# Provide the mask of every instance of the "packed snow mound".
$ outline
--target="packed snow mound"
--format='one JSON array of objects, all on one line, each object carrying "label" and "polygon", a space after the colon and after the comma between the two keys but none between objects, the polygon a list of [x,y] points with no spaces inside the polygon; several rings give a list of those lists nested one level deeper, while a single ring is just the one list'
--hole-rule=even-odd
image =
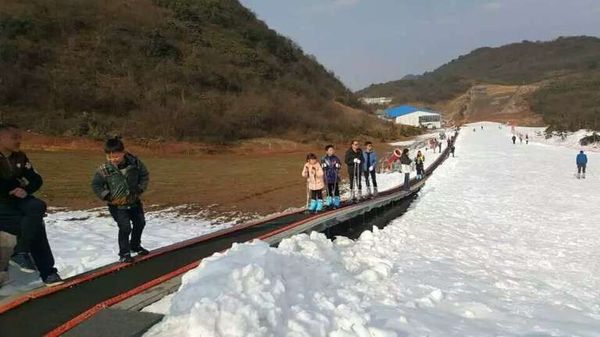
[{"label": "packed snow mound", "polygon": [[[60,210],[52,210],[45,219],[48,238],[56,261],[56,267],[63,278],[74,276],[118,261],[118,227],[105,207],[91,210],[76,211]],[[182,213],[186,206],[146,212],[146,225],[142,238],[142,243],[145,248],[152,250],[233,226],[237,220],[213,219],[209,221],[204,213],[190,214]],[[0,296],[7,296],[21,291],[25,291],[43,285],[36,273],[26,274],[11,266],[8,272],[12,282],[0,288]]]},{"label": "packed snow mound", "polygon": [[322,234],[300,235],[284,240],[277,249],[262,242],[237,245],[223,254],[216,254],[185,275],[179,292],[145,310],[166,313],[164,320],[149,331],[147,336],[260,337],[351,337],[425,336],[436,337],[498,336],[600,336],[600,251],[597,241],[600,236],[600,213],[593,208],[600,203],[600,179],[593,174],[600,155],[590,154],[588,180],[578,180],[573,177],[576,151],[567,148],[535,144],[512,144],[510,130],[494,124],[482,124],[485,130],[473,126],[463,129],[457,143],[457,157],[448,159],[429,180],[407,213],[382,230],[366,231],[356,242],[342,237],[331,243]]},{"label": "packed snow mound", "polygon": [[[371,283],[386,279],[392,266],[382,258],[370,257],[362,262],[351,250],[344,250],[337,248],[352,244],[348,239],[341,238],[332,243],[322,234],[312,232],[310,236],[304,234],[283,240],[278,249],[272,248],[264,242],[256,241],[250,244],[236,245],[225,254],[205,260],[198,269],[185,275],[179,292],[173,297],[168,320],[150,332],[146,336],[324,336],[398,336],[395,332],[372,320],[369,313],[373,306],[369,298],[388,295],[393,301],[393,295],[385,293],[383,286],[374,294]],[[372,233],[366,231],[362,242],[367,242]]]}]

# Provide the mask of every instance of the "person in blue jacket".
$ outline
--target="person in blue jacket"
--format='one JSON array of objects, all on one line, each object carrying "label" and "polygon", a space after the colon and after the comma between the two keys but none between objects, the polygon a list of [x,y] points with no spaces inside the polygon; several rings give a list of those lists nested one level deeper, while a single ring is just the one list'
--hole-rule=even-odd
[{"label": "person in blue jacket", "polygon": [[370,196],[371,194],[371,185],[370,180],[372,181],[373,189],[373,196],[377,196],[378,193],[376,177],[377,160],[377,156],[373,148],[372,142],[368,141],[365,144],[365,150],[362,154],[363,158],[363,164],[362,166],[366,184],[367,188],[367,195]]},{"label": "person in blue jacket", "polygon": [[340,207],[341,202],[339,185],[340,177],[341,161],[335,154],[335,149],[333,145],[327,145],[325,148],[326,152],[325,156],[321,158],[321,164],[324,171],[324,177],[327,191],[326,206],[333,209]]},{"label": "person in blue jacket", "polygon": [[578,168],[577,177],[578,179],[582,178],[585,179],[586,168],[587,162],[587,157],[586,153],[585,155],[583,150],[581,150],[579,154],[578,154],[576,158],[577,170]]}]

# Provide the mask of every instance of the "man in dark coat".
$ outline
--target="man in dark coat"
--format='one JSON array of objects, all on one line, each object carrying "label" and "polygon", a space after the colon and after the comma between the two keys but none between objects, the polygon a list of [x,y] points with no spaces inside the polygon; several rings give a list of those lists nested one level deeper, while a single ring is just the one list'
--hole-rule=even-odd
[{"label": "man in dark coat", "polygon": [[[363,156],[362,151],[359,146],[359,142],[355,140],[351,142],[351,147],[347,151],[345,155],[345,162],[348,167],[348,172],[350,179],[351,197],[354,202],[361,198],[362,193],[361,174],[361,164]],[[356,195],[355,184],[357,185],[358,192]]]},{"label": "man in dark coat", "polygon": [[49,244],[43,218],[46,213],[46,203],[32,195],[41,188],[43,182],[42,177],[38,174],[25,154],[20,151],[21,139],[21,132],[17,126],[8,124],[0,124],[0,230],[17,236],[17,242],[10,263],[19,267],[22,272],[32,273],[38,271],[43,282],[48,286],[53,286],[63,283],[54,266],[55,261]]}]

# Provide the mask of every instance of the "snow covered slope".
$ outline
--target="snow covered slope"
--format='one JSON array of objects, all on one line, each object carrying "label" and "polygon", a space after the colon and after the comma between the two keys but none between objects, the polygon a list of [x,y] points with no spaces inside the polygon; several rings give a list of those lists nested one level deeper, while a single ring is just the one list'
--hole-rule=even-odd
[{"label": "snow covered slope", "polygon": [[322,234],[300,235],[283,241],[277,249],[260,242],[237,245],[224,254],[216,254],[185,275],[179,293],[146,309],[167,314],[146,336],[256,337],[261,336],[317,337],[465,336],[600,336],[600,212],[596,211],[600,200],[600,177],[595,172],[600,155],[591,153],[588,180],[578,180],[573,177],[576,150],[540,144],[512,145],[509,129],[485,123],[485,130],[465,128],[457,142],[457,158],[447,160],[430,179],[409,211],[383,230],[365,233],[355,242],[342,238],[330,243]]}]

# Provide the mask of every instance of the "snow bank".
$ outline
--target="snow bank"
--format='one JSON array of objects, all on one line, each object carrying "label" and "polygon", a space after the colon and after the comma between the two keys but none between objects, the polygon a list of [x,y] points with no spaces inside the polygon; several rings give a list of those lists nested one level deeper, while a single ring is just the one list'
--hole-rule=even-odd
[{"label": "snow bank", "polygon": [[[299,235],[283,241],[277,250],[260,241],[244,245],[236,245],[224,255],[217,255],[202,262],[202,266],[193,272],[186,274],[179,292],[173,297],[168,320],[149,332],[147,336],[337,336],[374,336],[387,337],[398,336],[395,332],[372,320],[369,311],[373,310],[373,304],[370,298],[378,295],[372,293],[370,283],[383,279],[390,274],[390,267],[384,260],[371,258],[363,263],[355,260],[354,256],[337,248],[352,244],[348,239],[339,239],[332,243],[323,234],[313,233],[309,236]],[[385,297],[392,299],[393,295],[380,293]]]},{"label": "snow bank", "polygon": [[[596,240],[600,235],[600,213],[593,210],[600,201],[600,179],[577,180],[572,177],[574,159],[572,151],[561,147],[511,144],[506,130],[496,128],[463,130],[457,145],[460,152],[441,166],[430,179],[406,214],[382,230],[367,231],[355,242],[342,238],[330,243],[322,234],[300,235],[284,240],[277,249],[260,242],[237,245],[223,254],[216,254],[185,275],[179,292],[146,309],[163,312],[167,317],[146,336],[256,337],[261,336],[318,337],[445,336],[600,336],[600,251]],[[591,154],[590,163],[598,162],[600,155]]]},{"label": "snow bank", "polygon": [[[118,244],[117,240],[118,228],[106,209],[100,208],[86,211],[57,211],[50,213],[46,219],[46,229],[56,262],[56,267],[63,278],[72,276],[118,261]],[[157,211],[146,212],[146,218],[147,222],[142,239],[142,243],[145,248],[152,250],[232,226],[236,220],[224,221],[206,220],[203,213],[192,215],[181,215],[180,207]],[[0,288],[0,295],[6,296],[16,292],[31,289],[41,285],[40,281],[36,274],[24,274],[11,266],[9,274],[13,282],[6,286]]]}]

